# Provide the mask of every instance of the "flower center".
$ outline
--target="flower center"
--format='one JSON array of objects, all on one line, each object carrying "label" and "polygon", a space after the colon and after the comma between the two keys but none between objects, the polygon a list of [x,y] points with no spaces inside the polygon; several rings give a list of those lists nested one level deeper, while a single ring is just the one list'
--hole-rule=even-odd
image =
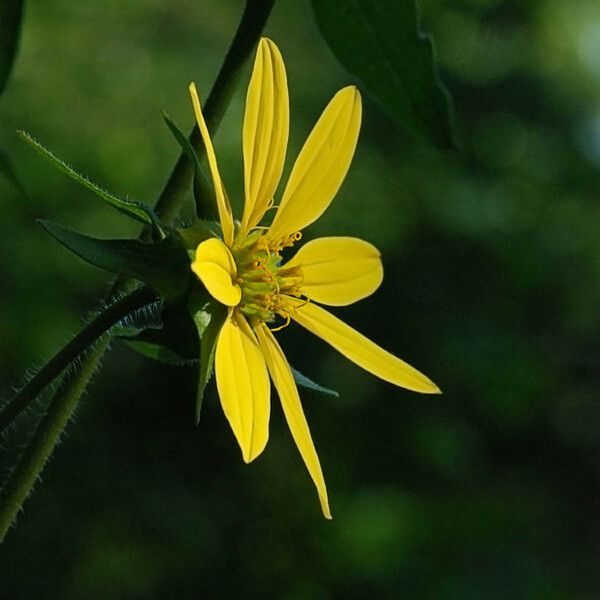
[{"label": "flower center", "polygon": [[301,238],[300,231],[281,240],[269,240],[259,231],[255,231],[233,247],[232,252],[237,268],[238,282],[242,292],[241,301],[237,308],[246,316],[252,319],[267,322],[273,321],[276,315],[289,319],[285,295],[298,297],[303,296],[299,287],[303,279],[301,267],[289,267],[281,266],[281,251],[286,247],[290,247]]}]

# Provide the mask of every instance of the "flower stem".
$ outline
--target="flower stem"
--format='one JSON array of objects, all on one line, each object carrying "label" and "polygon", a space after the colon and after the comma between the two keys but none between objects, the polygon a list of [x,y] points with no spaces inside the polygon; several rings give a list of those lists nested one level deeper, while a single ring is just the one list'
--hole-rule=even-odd
[{"label": "flower stem", "polygon": [[[0,499],[0,541],[2,540],[45,465],[67,423],[109,344],[110,334],[106,333],[100,343],[90,349],[82,359],[78,372],[64,382],[54,395],[46,413],[42,418],[33,437],[3,490]],[[230,102],[241,68],[250,55],[258,40],[276,0],[247,0],[241,21],[205,106],[205,115],[209,129],[216,130]],[[191,186],[193,175],[193,166],[186,155],[182,152],[158,201],[154,211],[164,223],[171,223],[179,213],[187,190]],[[198,131],[195,127],[190,136],[191,145],[201,154],[202,150]],[[119,279],[112,290],[121,289],[123,281]],[[141,236],[149,235],[145,229]]]},{"label": "flower stem", "polygon": [[156,294],[150,289],[146,287],[142,287],[115,301],[103,310],[43,366],[15,395],[3,408],[0,414],[0,433],[5,430],[24,409],[53,381],[70,365],[112,327],[124,318],[137,310],[141,309],[157,300]]},{"label": "flower stem", "polygon": [[[247,0],[244,12],[239,25],[203,110],[208,129],[212,133],[217,129],[233,95],[241,69],[253,50],[259,38],[276,0]],[[156,204],[155,211],[164,222],[171,222],[178,215],[185,193],[189,190],[193,176],[193,164],[186,154],[182,152]],[[199,130],[196,124],[191,133],[189,139],[200,160],[205,155]],[[198,214],[198,218],[206,218],[211,215]]]}]

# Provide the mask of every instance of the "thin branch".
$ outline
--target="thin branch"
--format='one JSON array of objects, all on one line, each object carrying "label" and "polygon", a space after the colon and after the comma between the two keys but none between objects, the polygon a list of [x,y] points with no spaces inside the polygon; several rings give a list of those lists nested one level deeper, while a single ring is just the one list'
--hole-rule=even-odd
[{"label": "thin branch", "polygon": [[[276,0],[247,0],[244,12],[237,30],[203,110],[208,129],[212,134],[217,129],[233,95],[241,69],[256,45]],[[157,203],[155,210],[163,222],[171,222],[178,214],[186,192],[190,189],[193,177],[194,168],[186,153],[182,152]],[[200,160],[205,155],[198,127],[194,126],[189,139]],[[206,215],[198,215],[199,218],[206,218]]]}]

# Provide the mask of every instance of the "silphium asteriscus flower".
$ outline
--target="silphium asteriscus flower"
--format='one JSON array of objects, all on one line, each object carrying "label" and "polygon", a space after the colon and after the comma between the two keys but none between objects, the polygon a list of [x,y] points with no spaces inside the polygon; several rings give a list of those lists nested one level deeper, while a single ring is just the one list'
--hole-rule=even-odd
[{"label": "silphium asteriscus flower", "polygon": [[381,284],[384,275],[379,251],[371,243],[352,237],[324,237],[304,243],[290,260],[284,262],[281,253],[299,243],[302,230],[319,218],[330,204],[345,178],[356,146],[361,120],[361,96],[354,85],[341,89],[327,105],[296,159],[270,226],[261,226],[264,216],[274,205],[274,196],[282,175],[289,132],[289,100],[285,67],[279,50],[272,40],[263,37],[259,44],[248,90],[243,123],[244,205],[242,220],[235,222],[194,83],[189,89],[206,152],[216,197],[222,237],[213,237],[198,244],[191,268],[213,298],[228,308],[228,315],[218,335],[215,354],[216,383],[221,403],[246,462],[256,459],[267,445],[270,410],[270,378],[276,387],[289,428],[318,492],[324,517],[331,518],[326,486],[292,372],[273,332],[292,321],[315,334],[356,364],[385,381],[420,393],[439,393],[439,388],[420,372],[383,349],[319,305],[345,306],[371,295]]}]

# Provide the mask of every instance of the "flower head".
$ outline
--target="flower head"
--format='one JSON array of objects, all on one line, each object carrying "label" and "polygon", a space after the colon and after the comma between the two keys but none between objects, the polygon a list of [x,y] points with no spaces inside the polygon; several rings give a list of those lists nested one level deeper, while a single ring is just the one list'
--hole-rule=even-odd
[{"label": "flower head", "polygon": [[439,393],[439,389],[427,377],[371,341],[318,305],[341,306],[351,304],[375,292],[384,277],[379,251],[369,243],[353,237],[324,237],[307,242],[285,263],[281,253],[300,242],[302,230],[320,217],[335,196],[348,170],[355,148],[361,123],[361,97],[354,85],[341,89],[328,104],[305,143],[293,167],[270,226],[259,225],[274,203],[274,195],[282,174],[289,132],[289,102],[285,67],[277,45],[265,37],[259,45],[247,94],[243,128],[243,146],[245,205],[241,221],[235,223],[218,167],[217,160],[194,84],[190,84],[190,94],[206,151],[216,197],[223,239],[212,237],[198,245],[191,268],[212,296],[229,310],[218,337],[215,355],[216,382],[222,406],[241,449],[244,460],[249,463],[261,453],[267,444],[270,409],[270,377],[276,388],[293,437],[317,489],[324,516],[331,518],[324,479],[290,366],[273,332],[294,321],[324,340],[350,360],[384,380],[421,393]]}]

